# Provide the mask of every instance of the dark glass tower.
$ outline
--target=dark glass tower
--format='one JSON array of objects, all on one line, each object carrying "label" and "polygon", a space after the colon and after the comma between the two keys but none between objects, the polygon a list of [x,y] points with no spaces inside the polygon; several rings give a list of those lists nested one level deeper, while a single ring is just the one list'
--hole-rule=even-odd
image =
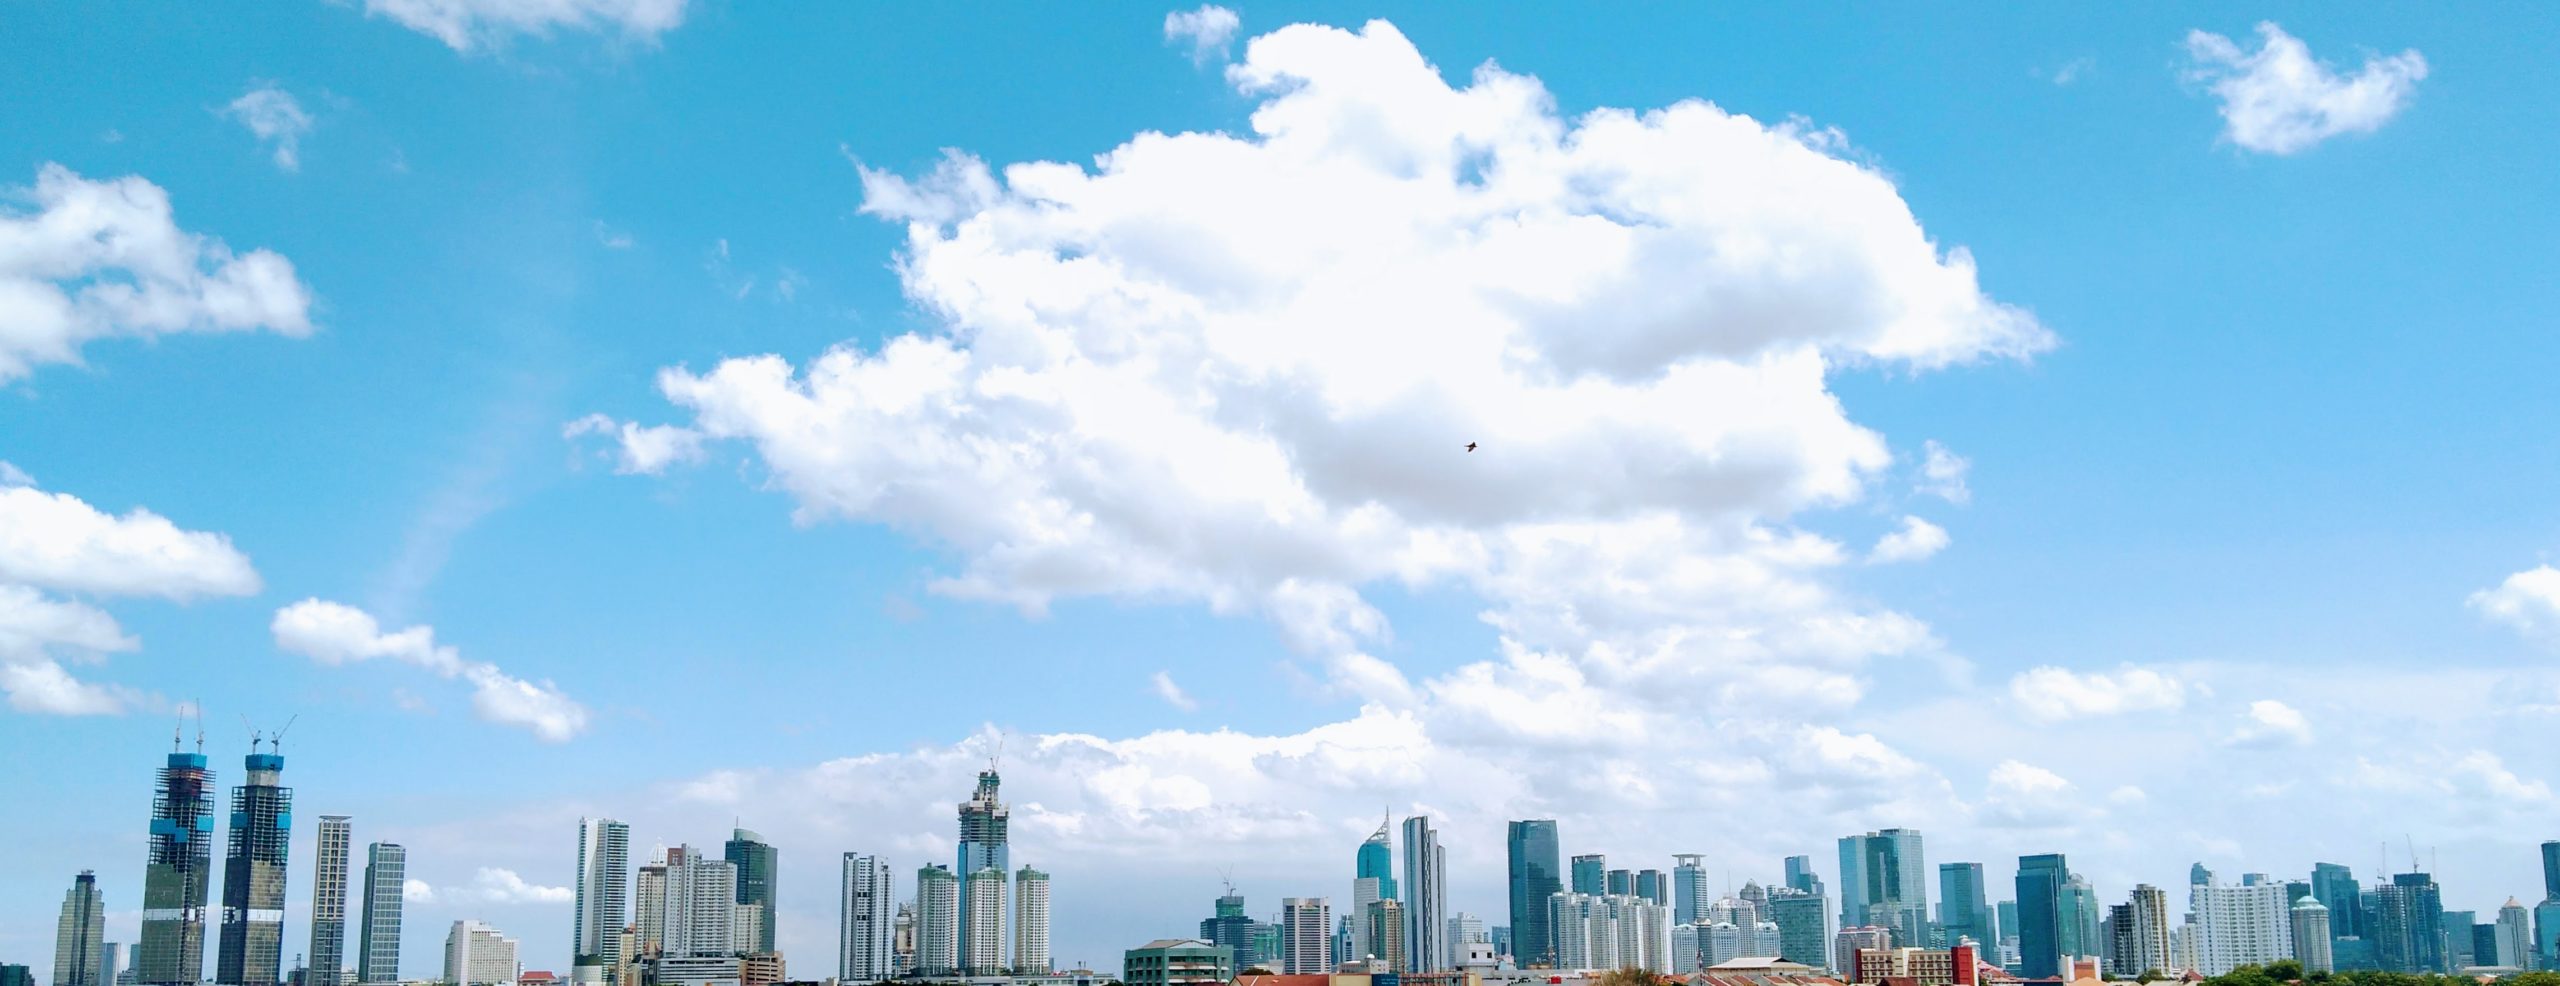
[{"label": "dark glass tower", "polygon": [[1971,938],[1987,951],[1997,944],[1997,937],[1993,930],[1994,921],[1986,892],[1982,863],[1952,862],[1939,864],[1940,912],[1948,944],[1952,946],[1962,938]]},{"label": "dark glass tower", "polygon": [[1562,890],[1559,838],[1554,819],[1510,821],[1507,837],[1509,915],[1514,957],[1519,966],[1552,965],[1554,958],[1553,938],[1548,916],[1548,897]]},{"label": "dark glass tower", "polygon": [[775,847],[763,840],[760,834],[741,828],[733,830],[733,837],[724,845],[724,859],[736,866],[737,880],[735,894],[736,905],[760,905],[762,922],[756,952],[775,953],[777,853]]},{"label": "dark glass tower", "polygon": [[281,942],[291,819],[291,789],[279,785],[283,759],[279,753],[251,753],[245,760],[247,784],[233,788],[227,847],[217,981],[228,986],[276,986],[280,978]]},{"label": "dark glass tower", "polygon": [[2359,905],[2361,891],[2348,866],[2329,863],[2315,863],[2310,882],[2311,893],[2329,912],[2330,933],[2332,938],[2362,936],[2365,932],[2359,919],[2361,909]]},{"label": "dark glass tower", "polygon": [[1607,894],[1606,879],[1607,865],[1605,855],[1601,854],[1574,855],[1570,861],[1569,889],[1574,893],[1598,896]]},{"label": "dark glass tower", "polygon": [[2020,965],[2019,975],[2029,979],[2053,978],[2061,974],[2063,901],[2064,885],[2069,879],[2066,858],[2061,854],[2021,856],[2016,879]]},{"label": "dark glass tower", "polygon": [[203,753],[172,753],[158,773],[150,838],[136,979],[145,986],[195,986],[203,979],[204,925],[211,863],[210,852],[215,826],[213,794],[214,776]]},{"label": "dark glass tower", "polygon": [[2379,962],[2384,971],[2410,973],[2447,972],[2446,940],[2440,891],[2429,874],[2418,872],[2393,875],[2392,883],[2375,888],[2376,903],[2372,930]]},{"label": "dark glass tower", "polygon": [[[966,875],[991,867],[1001,874],[1010,874],[1007,835],[1009,809],[999,800],[1000,777],[992,766],[978,774],[976,787],[970,800],[959,805],[958,868],[953,872]],[[960,941],[969,941],[969,909],[961,906],[958,910],[958,936]],[[1002,894],[999,890],[998,911],[1004,910]]]}]

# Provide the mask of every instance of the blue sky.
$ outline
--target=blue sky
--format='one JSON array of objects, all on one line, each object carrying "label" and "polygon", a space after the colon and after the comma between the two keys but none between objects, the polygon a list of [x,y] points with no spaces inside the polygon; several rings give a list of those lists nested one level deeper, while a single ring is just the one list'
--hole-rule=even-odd
[{"label": "blue sky", "polygon": [[[564,964],[576,817],[623,817],[642,843],[718,843],[734,818],[782,843],[785,954],[824,975],[836,853],[944,859],[970,771],[1002,740],[1023,859],[1057,876],[1059,957],[1112,965],[1123,947],[1191,927],[1230,866],[1259,910],[1290,894],[1346,894],[1351,854],[1383,805],[1444,818],[1459,908],[1499,920],[1500,820],[1559,817],[1569,852],[1707,852],[1740,883],[1861,827],[1918,826],[1941,861],[2066,851],[2110,900],[2187,865],[2298,875],[2317,857],[2371,871],[2379,844],[2435,846],[2452,907],[2528,898],[2555,797],[2539,756],[2559,735],[2560,441],[2558,215],[2550,10],[2173,4],[1956,22],[1925,9],[1246,6],[1218,44],[1167,36],[1166,9],[606,3],[568,24],[510,19],[501,0],[229,7],[18,5],[1,31],[0,458],[14,466],[0,567],[0,654],[18,685],[0,719],[10,781],[57,806],[0,818],[0,960],[42,961],[58,895],[77,868],[100,871],[117,941],[132,940],[151,774],[181,702],[198,701],[224,783],[236,780],[245,727],[282,724],[301,809],[413,847],[409,971],[431,975],[446,923],[478,916],[523,939],[529,968]],[[29,292],[78,293],[176,268],[166,320],[94,305],[47,333]],[[165,194],[116,220],[180,232],[105,258],[56,232],[99,217],[60,196]],[[895,404],[928,369],[955,372],[967,410]],[[1693,105],[1557,150],[1599,108],[1650,111]],[[2321,68],[2309,81],[2270,70],[2265,21]],[[297,849],[288,941],[305,941],[308,849]],[[281,259],[286,279],[227,294],[212,282]]]}]

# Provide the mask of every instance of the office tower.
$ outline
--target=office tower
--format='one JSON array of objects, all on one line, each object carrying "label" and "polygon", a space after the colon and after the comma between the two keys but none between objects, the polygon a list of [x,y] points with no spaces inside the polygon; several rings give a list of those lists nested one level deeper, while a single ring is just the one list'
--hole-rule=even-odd
[{"label": "office tower", "polygon": [[732,957],[736,951],[736,867],[725,859],[710,859],[686,845],[671,851],[666,868],[661,955],[669,959]]},{"label": "office tower", "polygon": [[777,857],[775,848],[754,831],[738,828],[724,845],[724,860],[732,864],[737,873],[736,904],[761,908],[760,924],[753,947],[740,950],[749,953],[770,953],[775,951],[775,936],[777,891],[776,882]]},{"label": "office tower", "polygon": [[1014,875],[1014,926],[1012,968],[1016,975],[1044,975],[1052,971],[1049,922],[1050,910],[1050,890],[1048,874],[1025,865]]},{"label": "office tower", "polygon": [[2482,963],[2476,960],[2475,943],[2476,911],[2443,911],[2441,923],[2445,945],[2443,963],[2447,972],[2456,972]]},{"label": "office tower", "polygon": [[107,960],[105,955],[103,899],[93,871],[82,870],[66,893],[58,918],[52,986],[110,986],[101,971]]},{"label": "office tower", "polygon": [[223,917],[217,966],[217,982],[234,986],[276,986],[280,979],[284,901],[291,820],[291,790],[279,784],[284,761],[279,752],[257,753],[255,741],[245,763],[247,784],[233,788],[223,891]]},{"label": "office tower", "polygon": [[1948,945],[1953,946],[1967,937],[1987,948],[1996,944],[1991,908],[1988,900],[1982,863],[1951,862],[1939,864],[1940,916]]},{"label": "office tower", "polygon": [[2511,896],[2499,910],[2493,928],[2494,962],[2497,966],[2522,970],[2532,968],[2531,938],[2529,933],[2526,910],[2519,900]]},{"label": "office tower", "polygon": [[157,774],[140,933],[137,981],[148,986],[195,986],[203,977],[204,923],[215,826],[213,792],[214,776],[203,753],[172,752]]},{"label": "office tower", "polygon": [[1332,960],[1338,963],[1356,958],[1352,951],[1355,932],[1355,922],[1351,914],[1345,913],[1336,916],[1336,926],[1328,944]]},{"label": "office tower", "polygon": [[1672,902],[1675,925],[1688,925],[1700,919],[1710,898],[1709,884],[1703,871],[1703,854],[1674,854],[1675,865],[1672,876]]},{"label": "office tower", "polygon": [[1791,887],[1772,895],[1770,901],[1771,919],[1779,931],[1781,957],[1820,970],[1829,965],[1829,906],[1826,897],[1820,893],[1798,890]]},{"label": "office tower", "polygon": [[1462,912],[1446,920],[1444,940],[1450,944],[1452,953],[1463,957],[1464,947],[1469,944],[1492,944],[1490,930],[1478,916]]},{"label": "office tower", "polygon": [[126,971],[122,963],[124,945],[110,941],[103,943],[98,979],[101,986],[115,986]]},{"label": "office tower", "polygon": [[2312,895],[2328,910],[2331,938],[2358,936],[2363,933],[2359,923],[2361,890],[2348,867],[2330,863],[2315,863],[2310,880]]},{"label": "office tower", "polygon": [[461,920],[453,923],[447,938],[442,982],[448,986],[510,986],[517,981],[518,943],[479,921]]},{"label": "office tower", "polygon": [[620,954],[620,933],[625,926],[629,867],[629,826],[613,819],[580,819],[577,877],[574,902],[573,947],[573,977],[576,967],[587,966],[610,970],[622,964],[625,956]]},{"label": "office tower", "polygon": [[2292,904],[2288,913],[2294,958],[2299,962],[2306,974],[2335,971],[2329,910],[2314,895],[2303,897]]},{"label": "office tower", "polygon": [[2061,953],[2066,959],[2099,955],[2103,947],[2101,924],[2102,911],[2093,888],[2084,877],[2075,873],[2067,876],[2063,886],[2058,936]]},{"label": "office tower", "polygon": [[1883,926],[1892,929],[1896,944],[1911,948],[1926,945],[1928,922],[1927,880],[1921,832],[1904,829],[1885,829],[1839,840],[1843,890],[1842,927],[1858,924]]},{"label": "office tower", "polygon": [[1402,902],[1388,899],[1372,902],[1362,920],[1367,926],[1363,936],[1370,946],[1371,956],[1383,962],[1389,971],[1400,973],[1410,970],[1406,945],[1407,917]]},{"label": "office tower", "polygon": [[1403,885],[1407,926],[1403,943],[1410,971],[1435,972],[1454,968],[1457,956],[1456,942],[1447,936],[1445,855],[1427,816],[1411,816],[1402,825],[1404,852]]},{"label": "office tower", "polygon": [[1826,888],[1811,865],[1810,855],[1787,856],[1784,862],[1785,885],[1791,889],[1816,895],[1826,895]]},{"label": "office tower", "polygon": [[1634,895],[1658,905],[1668,907],[1672,904],[1665,874],[1657,869],[1643,869],[1636,872]]},{"label": "office tower", "polygon": [[2031,979],[2056,977],[2062,973],[2061,929],[2064,885],[2069,877],[2066,859],[2062,854],[2042,854],[2021,857],[2015,881],[2016,886],[2020,947],[2020,976]]},{"label": "office tower", "polygon": [[970,976],[994,976],[1003,974],[1006,925],[1006,873],[989,865],[961,878],[960,956],[963,974]]},{"label": "office tower", "polygon": [[1246,969],[1267,958],[1257,947],[1257,922],[1246,914],[1243,896],[1231,892],[1216,898],[1213,915],[1200,923],[1200,939],[1228,949],[1238,970]]},{"label": "office tower", "polygon": [[843,854],[840,899],[839,981],[843,983],[867,983],[885,980],[895,975],[894,920],[895,893],[889,864],[879,857],[848,852]]},{"label": "office tower", "polygon": [[1607,895],[1618,896],[1631,896],[1633,892],[1633,876],[1630,870],[1623,869],[1607,870],[1606,878]]},{"label": "office tower", "polygon": [[1301,975],[1331,974],[1334,964],[1329,933],[1333,922],[1329,904],[1326,898],[1283,898],[1280,926],[1282,937],[1281,948],[1284,974]]},{"label": "office tower", "polygon": [[1606,894],[1606,857],[1601,854],[1575,855],[1571,860],[1571,880],[1569,889],[1574,893],[1597,896]]},{"label": "office tower", "polygon": [[0,986],[36,986],[30,967],[25,965],[0,963]]},{"label": "office tower", "polygon": [[[994,868],[1001,877],[1010,870],[1007,828],[1010,810],[1000,800],[1000,777],[992,766],[978,774],[976,786],[970,799],[958,805],[958,850],[954,878],[962,881],[982,869]],[[969,938],[970,910],[964,906],[959,909],[958,936],[964,944]],[[1002,909],[1002,891],[999,887],[997,905],[1000,914]]]},{"label": "office tower", "polygon": [[664,856],[637,868],[632,903],[633,954],[629,958],[645,957],[654,958],[663,954],[667,866]]},{"label": "office tower", "polygon": [[1562,889],[1559,867],[1559,843],[1556,822],[1551,819],[1510,821],[1506,837],[1508,902],[1512,951],[1517,967],[1526,968],[1553,963],[1553,945],[1547,923],[1548,896]]},{"label": "office tower", "polygon": [[2440,893],[2429,875],[2424,873],[2394,874],[2391,883],[2374,887],[2373,936],[2377,962],[2384,971],[2412,973],[2437,972],[2445,970],[2445,941]]},{"label": "office tower", "polygon": [[405,882],[405,849],[397,844],[374,843],[369,846],[361,890],[362,910],[359,928],[356,982],[365,984],[397,982]]},{"label": "office tower", "polygon": [[959,878],[946,867],[933,863],[919,870],[913,924],[915,938],[912,974],[927,976],[948,976],[959,972],[959,926],[961,907]]},{"label": "office tower", "polygon": [[2216,882],[2212,871],[2199,861],[2193,864],[2190,871],[2190,885],[2210,885]]},{"label": "office tower", "polygon": [[2133,978],[2146,971],[2173,972],[2176,965],[2172,945],[2173,922],[2168,909],[2167,896],[2162,889],[2146,884],[2133,888],[2127,904],[2109,908],[2107,961],[2109,971],[2121,978]]},{"label": "office tower", "polygon": [[344,948],[351,841],[351,821],[348,815],[323,815],[316,831],[314,880],[311,911],[311,937],[307,957],[310,980],[303,986],[339,986],[344,980]]}]

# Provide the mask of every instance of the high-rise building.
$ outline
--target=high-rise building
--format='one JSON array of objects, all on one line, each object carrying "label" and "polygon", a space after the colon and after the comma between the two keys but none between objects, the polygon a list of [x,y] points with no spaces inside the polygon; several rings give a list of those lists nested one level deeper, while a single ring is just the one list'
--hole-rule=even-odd
[{"label": "high-rise building", "polygon": [[2560,969],[2560,840],[2542,842],[2540,849],[2546,892],[2544,899],[2533,908],[2535,968],[2541,970]]},{"label": "high-rise building", "polygon": [[640,866],[636,871],[632,903],[633,919],[632,954],[626,958],[655,958],[663,954],[667,873],[667,859],[663,856]]},{"label": "high-rise building", "polygon": [[1700,919],[1711,896],[1710,887],[1703,869],[1703,854],[1674,854],[1675,864],[1672,877],[1672,902],[1675,925],[1688,925]]},{"label": "high-rise building", "polygon": [[2445,910],[2442,915],[2445,943],[2444,967],[2449,972],[2455,972],[2481,964],[2476,958],[2476,911]]},{"label": "high-rise building", "polygon": [[136,980],[146,986],[195,986],[203,977],[204,926],[215,824],[213,790],[214,776],[203,753],[172,752],[157,774],[144,896]]},{"label": "high-rise building", "polygon": [[1778,928],[1780,939],[1779,955],[1786,960],[1801,963],[1818,970],[1826,968],[1830,960],[1829,903],[1823,894],[1790,888],[1772,894],[1769,903],[1772,921]]},{"label": "high-rise building", "polygon": [[103,899],[93,871],[82,870],[66,893],[59,915],[54,955],[53,986],[112,986],[101,971],[107,962],[106,952]]},{"label": "high-rise building", "polygon": [[2501,967],[2523,970],[2532,968],[2531,936],[2528,929],[2527,912],[2519,900],[2511,896],[2499,910],[2493,927],[2494,963]]},{"label": "high-rise building", "polygon": [[2103,911],[2092,885],[2081,875],[2075,873],[2067,876],[2063,884],[2061,917],[2058,927],[2061,952],[2066,962],[2075,958],[2100,955],[2104,947],[2102,928]]},{"label": "high-rise building", "polygon": [[840,903],[839,983],[855,984],[883,981],[895,975],[894,912],[896,899],[890,867],[881,857],[848,852],[843,855]]},{"label": "high-rise building", "polygon": [[356,982],[364,984],[399,982],[400,943],[405,884],[405,849],[401,845],[377,842],[370,845],[361,888],[362,910],[359,927]]},{"label": "high-rise building", "polygon": [[1410,970],[1406,949],[1407,918],[1402,902],[1391,899],[1372,901],[1362,919],[1367,926],[1364,937],[1369,946],[1371,956],[1383,963],[1389,971],[1400,973]]},{"label": "high-rise building", "polygon": [[775,848],[756,832],[738,827],[724,846],[724,860],[732,864],[737,873],[736,905],[761,907],[760,922],[754,947],[740,950],[751,953],[775,953],[777,887],[776,882],[777,856]]},{"label": "high-rise building", "polygon": [[2134,888],[2127,903],[2110,908],[2107,924],[2107,947],[2103,954],[2109,971],[2120,978],[2134,978],[2147,971],[2170,972],[2175,969],[2172,941],[2173,924],[2164,890],[2148,884],[2141,884]]},{"label": "high-rise building", "polygon": [[1672,904],[1666,876],[1661,870],[1648,868],[1637,871],[1635,878],[1635,886],[1634,895],[1658,905],[1668,907]]},{"label": "high-rise building", "polygon": [[125,946],[115,942],[109,941],[104,943],[101,953],[99,981],[104,986],[114,986],[121,982],[129,981],[130,976],[129,969],[123,962]]},{"label": "high-rise building", "polygon": [[1327,898],[1283,898],[1281,921],[1283,973],[1293,975],[1331,974],[1333,967],[1330,932],[1333,921]]},{"label": "high-rise building", "polygon": [[1944,927],[1947,944],[1952,947],[1967,937],[1988,948],[1997,943],[1982,864],[1971,862],[1951,862],[1939,864],[1940,922]]},{"label": "high-rise building", "polygon": [[[958,836],[957,864],[953,872],[955,880],[962,880],[983,869],[994,868],[1001,877],[1010,871],[1008,840],[1009,809],[1000,799],[1000,778],[994,766],[978,774],[975,788],[970,798],[958,806]],[[964,948],[969,936],[970,911],[965,906],[959,909],[958,934]],[[997,904],[999,914],[1003,908],[1003,891],[999,886]]]},{"label": "high-rise building", "polygon": [[279,783],[284,761],[279,752],[259,753],[253,751],[245,758],[246,784],[233,788],[223,891],[223,917],[217,966],[217,981],[230,986],[276,986],[281,977],[283,914],[290,832],[292,791]]},{"label": "high-rise building", "polygon": [[1569,890],[1574,893],[1596,896],[1605,895],[1607,891],[1606,882],[1607,865],[1605,854],[1574,855],[1571,860],[1571,874]]},{"label": "high-rise building", "polygon": [[960,957],[963,974],[970,976],[997,976],[1003,974],[1006,925],[1007,873],[989,865],[964,876],[961,885]]},{"label": "high-rise building", "polygon": [[[1844,976],[1853,978],[1858,967],[1858,957],[1861,952],[1891,949],[1891,930],[1880,926],[1843,927],[1835,934],[1831,963],[1833,970]],[[1844,874],[1842,883],[1845,889],[1852,881]]]},{"label": "high-rise building", "polygon": [[1916,948],[1926,944],[1929,913],[1923,839],[1918,830],[1886,829],[1839,840],[1843,891],[1842,925],[1865,924],[1891,928],[1897,945]]},{"label": "high-rise building", "polygon": [[736,866],[725,859],[710,859],[688,846],[680,846],[669,854],[666,870],[662,924],[661,957],[674,959],[727,958],[736,955]]},{"label": "high-rise building", "polygon": [[2015,882],[2016,886],[2020,948],[2020,975],[2032,979],[2057,977],[2062,973],[2062,934],[2064,885],[2069,879],[2067,861],[2061,853],[2021,856]]},{"label": "high-rise building", "polygon": [[2359,936],[2364,933],[2359,921],[2361,889],[2347,866],[2330,863],[2315,863],[2310,880],[2312,895],[2328,910],[2331,938]]},{"label": "high-rise building", "polygon": [[463,920],[453,923],[447,938],[442,982],[450,986],[512,986],[518,980],[518,942],[479,921]]},{"label": "high-rise building", "polygon": [[2377,962],[2384,971],[2411,973],[2446,972],[2446,942],[2440,892],[2429,874],[2421,872],[2394,875],[2391,883],[2374,887],[2373,935]]},{"label": "high-rise building", "polygon": [[1449,918],[1446,909],[1447,893],[1444,852],[1427,815],[1407,817],[1402,826],[1404,850],[1403,891],[1407,898],[1404,910],[1407,923],[1403,944],[1410,971],[1435,972],[1454,968],[1457,953],[1445,930]]},{"label": "high-rise building", "polygon": [[351,821],[348,815],[323,815],[316,830],[314,884],[312,891],[311,938],[307,955],[309,980],[304,986],[340,986],[346,976],[344,948],[351,842]]},{"label": "high-rise building", "polygon": [[620,954],[620,933],[625,926],[629,867],[629,832],[627,824],[606,818],[580,819],[577,878],[574,902],[573,967],[590,967],[607,970],[620,966],[626,956]]},{"label": "high-rise building", "polygon": [[1046,975],[1053,969],[1050,947],[1050,875],[1026,865],[1014,874],[1013,946],[1012,969],[1016,975]]},{"label": "high-rise building", "polygon": [[1632,871],[1625,869],[1613,869],[1606,872],[1607,895],[1618,896],[1632,896],[1634,892]]},{"label": "high-rise building", "polygon": [[920,868],[917,877],[917,894],[913,924],[915,939],[911,974],[926,976],[950,976],[959,971],[959,926],[961,907],[959,878],[940,863]]},{"label": "high-rise building", "polygon": [[1247,969],[1273,958],[1259,948],[1257,931],[1261,924],[1246,914],[1244,898],[1231,892],[1216,899],[1213,916],[1200,922],[1200,939],[1214,945],[1227,948],[1237,970]]},{"label": "high-rise building", "polygon": [[1810,856],[1806,855],[1787,856],[1784,862],[1785,885],[1791,889],[1817,895],[1826,895],[1826,888],[1812,867]]},{"label": "high-rise building", "polygon": [[2313,895],[2296,900],[2289,909],[2289,921],[2294,957],[2307,975],[2335,971],[2335,967],[2329,910]]},{"label": "high-rise building", "polygon": [[1510,821],[1507,834],[1507,879],[1510,928],[1514,961],[1521,969],[1554,963],[1553,940],[1547,927],[1549,896],[1562,889],[1557,824],[1551,819]]}]

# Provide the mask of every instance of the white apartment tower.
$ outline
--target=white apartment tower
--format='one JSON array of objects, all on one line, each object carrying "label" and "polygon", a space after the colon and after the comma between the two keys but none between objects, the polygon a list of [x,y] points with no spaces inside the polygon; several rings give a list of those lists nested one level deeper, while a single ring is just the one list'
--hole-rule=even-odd
[{"label": "white apartment tower", "polygon": [[451,986],[511,986],[518,981],[518,943],[479,921],[464,920],[453,923],[446,943],[443,982]]},{"label": "white apartment tower", "polygon": [[2253,876],[2239,885],[2198,884],[2191,887],[2191,905],[2196,924],[2195,956],[2199,971],[2210,977],[2224,975],[2243,966],[2264,965],[2293,956],[2291,909],[2283,883]]},{"label": "white apartment tower", "polygon": [[573,977],[576,965],[611,969],[622,963],[621,933],[626,924],[629,863],[629,826],[613,819],[581,819],[574,905],[573,948]]},{"label": "white apartment tower", "polygon": [[1283,973],[1294,975],[1330,974],[1334,969],[1330,937],[1333,923],[1329,903],[1325,897],[1310,898],[1284,898],[1282,902],[1282,947]]},{"label": "white apartment tower", "polygon": [[661,954],[675,958],[729,957],[735,954],[736,866],[726,860],[706,858],[686,845],[670,852],[663,910],[664,935]]},{"label": "white apartment tower", "polygon": [[1454,968],[1455,951],[1447,929],[1445,857],[1428,816],[1412,816],[1403,822],[1404,864],[1402,879],[1407,927],[1404,945],[1410,971],[1433,972]]},{"label": "white apartment tower", "polygon": [[879,857],[846,852],[842,863],[841,914],[838,980],[843,983],[869,983],[889,979],[895,975],[894,913],[896,898],[889,865]]},{"label": "white apartment tower", "polygon": [[1048,874],[1026,865],[1018,870],[1014,877],[1013,951],[1012,968],[1015,975],[1039,975],[1051,973],[1053,965],[1050,949],[1050,890]]},{"label": "white apartment tower", "polygon": [[950,976],[959,969],[959,942],[958,927],[961,901],[959,879],[946,867],[935,863],[919,870],[912,928],[915,938],[911,974],[926,976]]},{"label": "white apartment tower", "polygon": [[961,960],[964,974],[971,976],[1003,975],[1006,922],[1005,906],[1007,873],[989,865],[968,874],[962,882]]}]

